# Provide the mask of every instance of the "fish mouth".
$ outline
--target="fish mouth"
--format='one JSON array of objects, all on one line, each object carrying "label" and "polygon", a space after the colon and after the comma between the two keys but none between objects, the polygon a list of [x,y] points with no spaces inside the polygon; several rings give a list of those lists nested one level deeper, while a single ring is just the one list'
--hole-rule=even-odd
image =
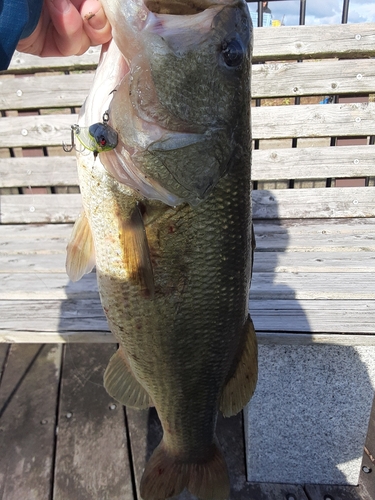
[{"label": "fish mouth", "polygon": [[151,12],[157,14],[180,15],[193,15],[201,12],[207,8],[202,4],[205,2],[193,1],[187,1],[159,0],[145,0],[144,4],[147,9]]}]

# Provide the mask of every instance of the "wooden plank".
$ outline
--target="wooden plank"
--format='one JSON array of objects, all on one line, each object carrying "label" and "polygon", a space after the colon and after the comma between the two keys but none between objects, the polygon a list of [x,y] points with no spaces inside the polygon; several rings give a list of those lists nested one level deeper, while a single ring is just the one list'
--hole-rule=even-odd
[{"label": "wooden plank", "polygon": [[53,500],[64,500],[69,499],[90,500],[94,499],[109,500],[116,498],[127,500],[133,500],[133,493],[124,418],[123,408],[106,393],[102,380],[103,374],[110,357],[116,350],[116,346],[90,345],[66,345],[63,367],[59,412]]},{"label": "wooden plank", "polygon": [[19,196],[13,195],[5,195],[1,197],[0,214],[0,223],[5,224],[12,223],[61,223],[74,222],[82,208],[80,195],[72,194],[45,195],[41,194],[35,195],[23,195]]},{"label": "wooden plank", "polygon": [[[362,252],[359,256],[358,251],[335,252],[331,251],[327,252],[317,251],[312,247],[310,252],[299,252],[287,251],[279,253],[273,252],[255,252],[253,272],[271,272],[280,273],[313,272],[317,273],[322,272],[328,273],[332,272],[339,273],[355,272],[356,273],[375,272],[375,252]],[[0,273],[15,274],[23,274],[27,273],[36,276],[47,273],[66,273],[65,266],[66,253],[64,245],[61,253],[11,254],[0,254]]]},{"label": "wooden plank", "polygon": [[[277,252],[281,253],[296,252],[324,252],[323,259],[328,258],[326,252],[342,253],[351,252],[364,252],[371,257],[371,252],[375,252],[375,218],[363,218],[339,219],[334,218],[330,219],[285,219],[271,220],[263,219],[254,221],[256,241],[256,261],[264,258],[258,254],[265,252]],[[20,255],[28,255],[61,254],[61,262],[64,266],[64,257],[66,250],[66,245],[72,230],[72,224],[19,224],[15,225],[0,225],[0,254],[5,256]]]},{"label": "wooden plank", "polygon": [[302,64],[286,62],[259,64],[253,64],[252,71],[251,93],[252,98],[270,98],[292,96],[326,95],[371,94],[375,89],[375,61],[371,59],[356,59],[355,64],[351,64],[346,60],[313,61]]},{"label": "wooden plank", "polygon": [[250,300],[269,299],[291,300],[289,299],[305,300],[312,299],[316,300],[330,299],[335,300],[339,299],[344,300],[370,300],[375,299],[375,273],[346,273],[345,275],[333,273],[269,273],[254,273],[251,285]]},{"label": "wooden plank", "polygon": [[71,125],[77,122],[77,114],[48,114],[44,115],[18,116],[6,117],[0,119],[0,147],[10,148],[23,147],[61,146],[63,142],[69,143],[71,136]]},{"label": "wooden plank", "polygon": [[375,191],[371,188],[313,188],[311,189],[293,189],[281,190],[253,191],[252,197],[253,203],[253,219],[300,218],[330,218],[375,217]]},{"label": "wooden plank", "polygon": [[[254,220],[256,244],[256,259],[261,258],[258,253],[265,252],[363,252],[370,253],[375,251],[375,218],[359,218],[347,219],[334,218],[330,219],[306,219]],[[324,254],[323,258],[328,256]]]},{"label": "wooden plank", "polygon": [[64,156],[52,156],[28,158],[19,157],[15,158],[6,158],[0,159],[0,188],[12,187],[57,186],[67,186],[78,185],[77,165],[75,156],[66,155]]},{"label": "wooden plank", "polygon": [[339,177],[343,178],[366,177],[374,174],[375,147],[372,145],[367,146],[327,147],[287,148],[279,149],[253,150],[252,173],[252,180],[299,179],[322,179]]},{"label": "wooden plank", "polygon": [[[251,93],[253,98],[317,95],[329,95],[333,93],[340,95],[354,94],[369,94],[375,92],[375,62],[371,59],[357,59],[355,66],[344,60],[316,61],[309,64],[299,64],[287,62],[262,64],[253,65]],[[89,91],[93,78],[93,73],[78,73],[67,75],[33,76],[28,75],[16,80],[9,78],[0,79],[0,110],[6,110],[39,109],[61,107],[77,107],[82,105]]]},{"label": "wooden plank", "polygon": [[[338,177],[346,178],[370,176],[374,173],[373,163],[375,155],[374,146],[325,147],[253,150],[252,175],[253,180],[297,179],[322,179]],[[67,186],[78,185],[77,169],[75,156],[66,155],[60,156],[33,158],[8,158],[0,159],[0,187]]]},{"label": "wooden plank", "polygon": [[330,104],[324,105],[316,104],[306,105],[264,106],[252,108],[252,131],[253,139],[270,139],[343,136],[347,137],[375,135],[375,103]]},{"label": "wooden plank", "polygon": [[375,325],[373,319],[375,311],[375,300],[345,300],[333,299],[315,300],[309,299],[305,300],[281,299],[276,297],[262,300],[250,298],[249,305],[250,312],[257,332],[273,332],[277,333],[284,332],[307,333],[343,334],[348,335],[354,334],[365,335],[375,334]]},{"label": "wooden plank", "polygon": [[15,79],[0,79],[0,110],[9,110],[38,109],[62,107],[77,107],[82,105],[87,95],[92,83],[94,74],[90,73],[79,73],[81,74],[38,76],[26,76]]},{"label": "wooden plank", "polygon": [[[264,273],[254,273],[251,286],[251,299],[260,299],[275,298],[285,300],[294,298],[303,300],[310,299],[375,299],[375,273],[348,273],[344,274],[328,273],[282,273],[266,272]],[[77,298],[90,299],[97,297],[97,286],[95,274],[86,275],[80,281],[73,283],[62,273],[49,273],[32,275],[27,273],[12,274],[0,273],[0,300],[24,300],[73,299]],[[345,286],[343,286],[343,276],[345,276]]]},{"label": "wooden plank", "polygon": [[[253,61],[278,60],[311,58],[338,57],[343,58],[370,57],[375,55],[374,34],[375,30],[374,23],[361,23],[352,25],[302,26],[283,27],[277,31],[277,36],[271,36],[268,28],[254,28]],[[17,73],[28,73],[38,71],[91,69],[96,66],[99,57],[100,47],[92,47],[84,55],[61,58],[41,58],[17,52],[13,57],[8,72]]]},{"label": "wooden plank", "polygon": [[319,26],[285,26],[277,30],[277,36],[269,36],[276,34],[274,27],[272,31],[268,28],[254,28],[254,47],[253,62],[272,60],[296,60],[309,58],[316,59],[331,57],[346,59],[375,56],[375,23],[362,23],[358,24]]},{"label": "wooden plank", "polygon": [[31,73],[39,71],[72,71],[95,69],[98,64],[101,46],[96,47],[90,47],[83,55],[66,57],[47,57],[43,58],[15,51],[8,69],[5,73],[13,73],[17,74],[22,73]]},{"label": "wooden plank", "polygon": [[[364,136],[375,135],[375,103],[344,103],[340,104],[291,106],[264,106],[252,108],[253,139],[277,139],[299,137]],[[77,122],[77,115],[73,114],[6,117],[0,120],[0,147],[27,147],[58,146],[70,140],[70,126]]]},{"label": "wooden plank", "polygon": [[[375,190],[371,187],[361,187],[359,188],[335,188],[329,189],[323,188],[253,191],[252,197],[253,201],[253,219],[302,218],[330,218],[375,217]],[[63,223],[74,222],[81,210],[81,202],[80,195],[74,194],[39,194],[37,195],[3,195],[1,199],[0,212],[0,223],[5,224],[36,223]]]},{"label": "wooden plank", "polygon": [[[0,300],[0,315],[2,319],[0,330],[0,339],[5,342],[16,342],[35,341],[37,337],[39,342],[76,342],[85,337],[90,337],[105,342],[113,341],[98,297],[94,299],[46,300]],[[375,334],[375,327],[373,319],[375,311],[375,300],[304,299],[302,300],[273,298],[270,294],[267,299],[251,298],[249,304],[250,312],[254,322],[257,332],[275,332],[361,334]],[[13,311],[18,311],[16,316]]]},{"label": "wooden plank", "polygon": [[50,498],[52,485],[56,411],[61,353],[61,346],[49,345],[12,346],[0,388],[1,429],[0,452],[0,497],[9,500],[18,500],[22,498],[30,500],[37,500]]},{"label": "wooden plank", "polygon": [[0,387],[3,374],[4,368],[5,370],[5,365],[9,350],[10,346],[9,346],[5,344],[1,344],[1,339],[0,342]]}]

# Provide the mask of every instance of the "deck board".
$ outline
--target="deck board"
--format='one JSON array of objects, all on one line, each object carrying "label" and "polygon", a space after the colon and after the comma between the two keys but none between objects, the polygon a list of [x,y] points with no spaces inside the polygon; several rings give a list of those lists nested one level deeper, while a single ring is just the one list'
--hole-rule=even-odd
[{"label": "deck board", "polygon": [[30,500],[50,499],[52,482],[55,427],[56,410],[62,346],[52,345],[32,345],[12,345],[0,387],[0,497],[7,500],[18,500],[22,498]]},{"label": "deck board", "polygon": [[65,351],[59,408],[54,491],[53,500],[91,500],[95,499],[106,500],[133,500],[133,492],[123,408],[108,395],[103,386],[103,374],[109,359],[116,349],[114,345],[94,345],[89,346],[85,345],[67,345]]}]

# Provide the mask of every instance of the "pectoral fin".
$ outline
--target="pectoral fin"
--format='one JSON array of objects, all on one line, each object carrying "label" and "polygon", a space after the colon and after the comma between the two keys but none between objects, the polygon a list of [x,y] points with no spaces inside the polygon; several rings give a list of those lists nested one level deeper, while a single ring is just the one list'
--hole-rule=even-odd
[{"label": "pectoral fin", "polygon": [[89,273],[95,265],[95,251],[93,239],[91,231],[85,212],[83,210],[79,216],[74,225],[72,233],[69,241],[67,247],[66,270],[69,277],[73,282],[77,281],[82,278],[83,275]]},{"label": "pectoral fin", "polygon": [[139,409],[147,409],[150,405],[150,398],[148,394],[141,384],[137,381],[132,373],[122,348],[120,347],[110,360],[104,374],[104,386],[110,396],[111,396],[123,405]]},{"label": "pectoral fin", "polygon": [[245,338],[241,355],[237,357],[235,370],[233,375],[228,381],[223,391],[220,403],[220,410],[226,418],[236,414],[248,403],[254,392],[256,386],[258,373],[257,354],[257,341],[253,323],[250,316],[245,326]]},{"label": "pectoral fin", "polygon": [[120,233],[122,241],[124,264],[129,274],[129,278],[140,285],[141,289],[147,297],[152,298],[154,295],[154,283],[153,270],[150,256],[150,252],[143,220],[139,206],[137,205],[131,214],[130,220],[123,222]]}]

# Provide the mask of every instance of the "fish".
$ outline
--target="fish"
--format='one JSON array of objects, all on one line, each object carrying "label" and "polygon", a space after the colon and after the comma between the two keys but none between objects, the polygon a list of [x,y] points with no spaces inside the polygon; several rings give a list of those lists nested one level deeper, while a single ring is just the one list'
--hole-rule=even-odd
[{"label": "fish", "polygon": [[123,405],[139,409],[156,408],[163,430],[163,438],[147,462],[140,484],[141,497],[145,500],[162,500],[179,494],[186,488],[201,500],[223,500],[230,497],[230,483],[227,466],[216,436],[216,424],[219,411],[227,417],[237,414],[250,400],[257,383],[257,342],[248,307],[254,245],[251,216],[251,168],[250,81],[252,41],[252,27],[246,3],[242,0],[102,0],[103,8],[112,27],[113,39],[103,47],[92,86],[71,134],[77,138],[77,164],[83,207],[68,244],[66,267],[70,280],[77,281],[96,266],[99,293],[109,327],[120,346],[104,372],[104,385],[108,393]]}]

